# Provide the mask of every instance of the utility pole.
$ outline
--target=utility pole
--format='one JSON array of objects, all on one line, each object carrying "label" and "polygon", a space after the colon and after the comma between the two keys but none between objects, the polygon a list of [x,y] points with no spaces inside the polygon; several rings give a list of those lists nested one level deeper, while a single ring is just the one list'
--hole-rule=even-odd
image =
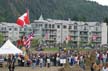
[{"label": "utility pole", "polygon": [[79,49],[80,45],[80,39],[81,41],[80,35],[80,31],[78,29],[78,39],[77,46]]}]

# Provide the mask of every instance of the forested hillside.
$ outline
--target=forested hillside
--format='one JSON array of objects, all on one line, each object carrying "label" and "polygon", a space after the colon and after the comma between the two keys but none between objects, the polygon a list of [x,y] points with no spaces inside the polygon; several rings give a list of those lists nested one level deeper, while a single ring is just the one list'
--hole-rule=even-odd
[{"label": "forested hillside", "polygon": [[19,16],[23,14],[26,10],[26,8],[29,8],[30,16],[31,21],[32,21],[39,18],[40,15],[42,14],[45,19],[47,18],[58,19],[66,19],[71,18],[73,20],[91,21],[104,21],[102,20],[106,17],[108,17],[108,7],[106,6],[102,6],[94,2],[92,2],[84,0],[0,0],[0,21],[15,22],[18,17]]}]

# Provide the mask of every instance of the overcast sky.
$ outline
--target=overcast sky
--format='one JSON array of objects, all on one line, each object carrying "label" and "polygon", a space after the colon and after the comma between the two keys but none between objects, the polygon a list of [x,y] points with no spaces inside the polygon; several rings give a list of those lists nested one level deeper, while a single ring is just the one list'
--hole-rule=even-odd
[{"label": "overcast sky", "polygon": [[108,6],[108,0],[89,0],[91,1],[95,1],[102,5],[104,5]]}]

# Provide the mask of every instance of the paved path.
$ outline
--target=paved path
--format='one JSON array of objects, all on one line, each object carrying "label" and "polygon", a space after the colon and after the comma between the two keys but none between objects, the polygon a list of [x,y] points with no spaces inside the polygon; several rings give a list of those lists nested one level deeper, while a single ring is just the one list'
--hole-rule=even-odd
[{"label": "paved path", "polygon": [[[15,71],[57,71],[59,70],[57,69],[61,67],[49,67],[51,68],[43,67],[44,68],[37,67],[34,69],[33,69],[30,67],[17,67],[16,66]],[[4,68],[0,67],[0,71],[8,71],[8,68]]]}]

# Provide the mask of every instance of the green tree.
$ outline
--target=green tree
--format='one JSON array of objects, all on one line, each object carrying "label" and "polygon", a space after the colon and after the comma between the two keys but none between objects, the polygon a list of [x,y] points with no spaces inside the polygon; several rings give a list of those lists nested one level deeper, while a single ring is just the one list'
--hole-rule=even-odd
[{"label": "green tree", "polygon": [[3,43],[4,39],[3,35],[0,33],[0,45]]},{"label": "green tree", "polygon": [[72,20],[78,21],[79,20],[77,16],[74,16]]},{"label": "green tree", "polygon": [[33,39],[31,43],[31,47],[37,47],[35,46],[39,45],[39,39]]}]

